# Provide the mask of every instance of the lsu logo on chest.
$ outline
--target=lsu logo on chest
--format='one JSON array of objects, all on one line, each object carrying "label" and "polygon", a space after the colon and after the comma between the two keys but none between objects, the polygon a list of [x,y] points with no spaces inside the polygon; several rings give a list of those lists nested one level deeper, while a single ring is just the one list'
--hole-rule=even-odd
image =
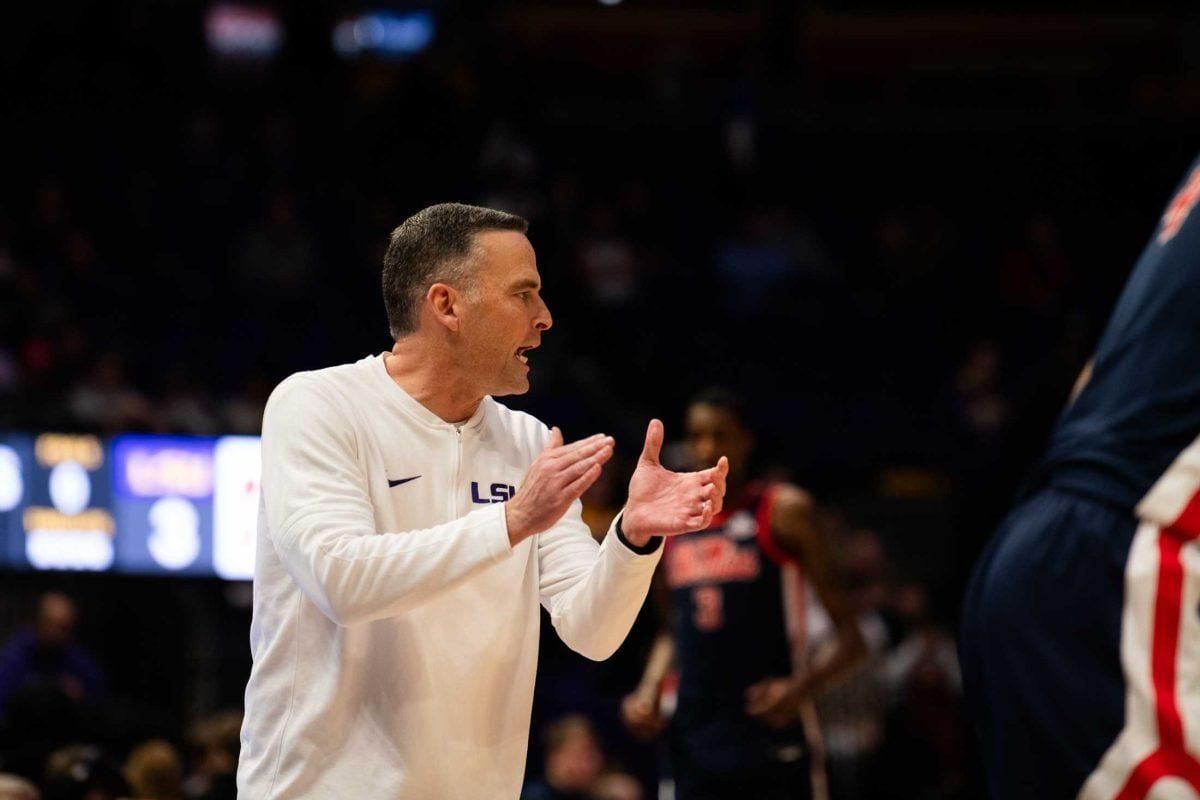
[{"label": "lsu logo on chest", "polygon": [[471,499],[472,503],[479,504],[502,503],[512,498],[516,493],[516,486],[500,483],[492,483],[486,489],[481,487],[480,482],[472,481],[470,485]]}]

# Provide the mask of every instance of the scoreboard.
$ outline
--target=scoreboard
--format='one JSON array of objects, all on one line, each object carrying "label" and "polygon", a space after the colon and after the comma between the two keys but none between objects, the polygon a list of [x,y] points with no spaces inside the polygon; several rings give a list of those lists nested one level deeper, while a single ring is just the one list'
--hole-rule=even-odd
[{"label": "scoreboard", "polygon": [[76,570],[153,575],[214,576],[230,580],[249,580],[253,574],[261,463],[260,439],[252,436],[201,437],[128,435],[105,439],[88,434],[0,434],[0,570]]}]

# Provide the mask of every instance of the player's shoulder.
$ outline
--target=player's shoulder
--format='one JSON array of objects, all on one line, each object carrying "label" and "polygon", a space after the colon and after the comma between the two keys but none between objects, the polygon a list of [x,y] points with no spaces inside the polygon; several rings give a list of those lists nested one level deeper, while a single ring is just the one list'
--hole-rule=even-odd
[{"label": "player's shoulder", "polygon": [[803,488],[795,484],[787,482],[774,482],[766,485],[763,495],[770,499],[771,517],[773,522],[791,518],[804,517],[812,514],[815,508],[815,502],[811,494]]},{"label": "player's shoulder", "polygon": [[793,483],[780,481],[766,484],[765,492],[770,495],[774,506],[784,506],[810,508],[814,505],[813,497],[807,490]]}]

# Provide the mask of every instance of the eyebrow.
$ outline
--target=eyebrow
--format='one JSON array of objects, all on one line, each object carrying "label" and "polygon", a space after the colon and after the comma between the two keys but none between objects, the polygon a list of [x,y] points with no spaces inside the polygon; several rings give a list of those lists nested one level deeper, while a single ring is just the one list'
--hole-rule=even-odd
[{"label": "eyebrow", "polygon": [[510,287],[510,291],[518,291],[528,289],[540,289],[540,282],[532,279],[524,279],[517,282]]}]

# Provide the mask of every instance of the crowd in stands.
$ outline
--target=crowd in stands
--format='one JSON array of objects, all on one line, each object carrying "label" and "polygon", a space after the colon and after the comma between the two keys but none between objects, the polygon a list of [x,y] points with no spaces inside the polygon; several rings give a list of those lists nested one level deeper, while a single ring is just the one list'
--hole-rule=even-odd
[{"label": "crowd in stands", "polygon": [[73,598],[54,590],[40,596],[34,620],[0,648],[0,799],[12,800],[236,800],[235,780],[241,721],[241,712],[223,712],[200,718],[172,742],[159,737],[127,743],[113,721],[120,718],[119,698],[110,697],[104,670],[91,650],[75,640],[78,610]]},{"label": "crowd in stands", "polygon": [[[474,202],[526,215],[556,325],[532,357],[533,391],[511,401],[577,437],[603,430],[618,436],[618,456],[586,500],[587,522],[600,537],[621,504],[622,460],[636,454],[647,417],[664,416],[674,437],[683,401],[700,387],[722,383],[743,393],[760,438],[759,474],[798,482],[828,501],[840,561],[870,655],[817,700],[824,782],[834,800],[970,798],[973,773],[952,636],[960,587],[971,562],[1039,447],[1183,158],[1184,146],[1090,140],[901,136],[867,126],[822,129],[737,82],[692,81],[683,67],[655,74],[650,110],[631,118],[612,113],[611,91],[636,94],[646,86],[607,86],[596,104],[566,75],[547,75],[493,44],[457,39],[410,64],[289,64],[247,72],[214,69],[194,48],[170,54],[133,40],[150,25],[130,12],[93,35],[87,14],[63,23],[61,52],[14,46],[24,79],[7,95],[15,107],[0,188],[0,430],[257,434],[271,388],[290,372],[348,362],[390,346],[379,289],[379,267],[389,231],[422,206],[445,200]],[[87,628],[88,612],[109,595],[104,583],[88,583],[67,594],[43,593],[26,625],[0,625],[0,800],[218,800],[235,797],[239,704],[249,661],[244,597],[187,651],[233,650],[235,664],[200,704],[114,690],[107,677],[147,662],[184,685],[196,680],[185,657],[166,660],[159,642],[100,647],[109,631]],[[662,781],[660,741],[643,742],[620,725],[620,701],[636,684],[654,629],[644,617],[612,661],[595,665],[571,653],[544,627],[526,800],[654,798]],[[166,703],[170,725],[144,725],[138,710]],[[812,657],[821,657],[821,617],[815,615]],[[225,610],[224,587],[203,589]]]}]

